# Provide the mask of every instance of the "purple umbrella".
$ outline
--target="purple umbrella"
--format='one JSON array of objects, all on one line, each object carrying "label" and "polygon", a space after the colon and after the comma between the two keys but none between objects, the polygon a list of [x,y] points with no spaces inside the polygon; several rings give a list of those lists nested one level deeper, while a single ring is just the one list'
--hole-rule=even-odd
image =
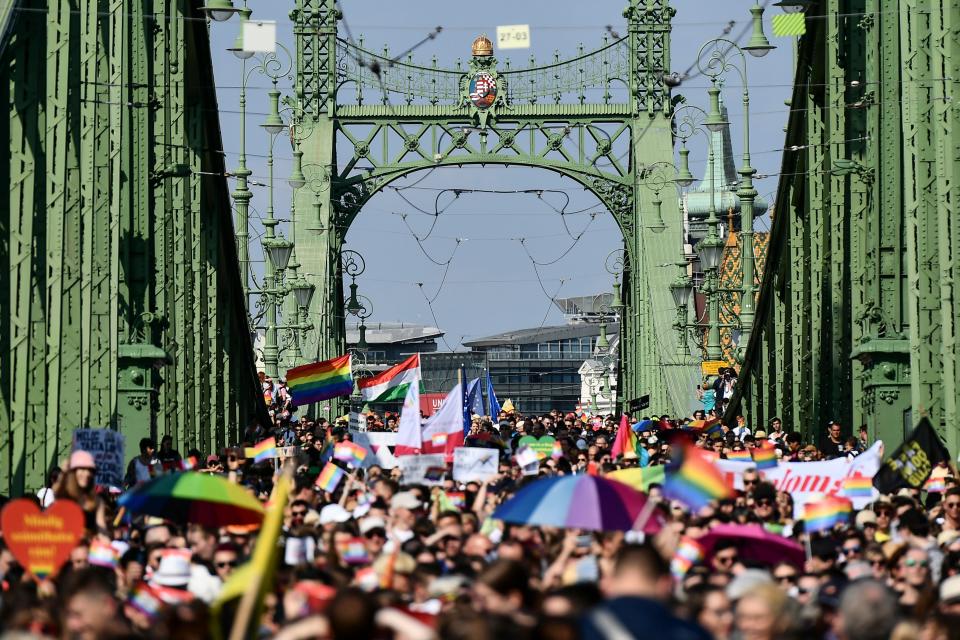
[{"label": "purple umbrella", "polygon": [[[603,531],[630,531],[647,505],[647,496],[625,484],[602,477],[587,475],[571,475],[539,479],[523,487],[495,511],[492,517],[509,522],[524,524]],[[663,515],[655,509],[644,514],[643,532],[651,535],[656,534],[663,526]]]},{"label": "purple umbrella", "polygon": [[800,569],[804,567],[805,553],[801,544],[793,540],[769,532],[759,525],[755,524],[741,525],[721,524],[714,527],[697,540],[704,548],[706,560],[713,556],[713,549],[717,542],[723,539],[732,539],[742,542],[738,546],[738,555],[740,559],[754,561],[772,566],[781,561],[786,561]]}]

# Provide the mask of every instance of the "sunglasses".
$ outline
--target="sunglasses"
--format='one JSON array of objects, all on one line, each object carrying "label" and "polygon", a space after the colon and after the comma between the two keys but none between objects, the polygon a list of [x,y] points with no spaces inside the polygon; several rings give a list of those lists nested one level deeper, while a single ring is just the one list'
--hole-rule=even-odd
[{"label": "sunglasses", "polygon": [[726,564],[728,563],[732,563],[736,560],[736,556],[721,556],[717,555],[719,556],[715,556],[715,561]]},{"label": "sunglasses", "polygon": [[949,503],[944,503],[944,507],[948,509],[954,509],[960,507],[960,502],[947,502]]},{"label": "sunglasses", "polygon": [[758,480],[757,479],[747,480],[749,479],[744,479],[743,481],[744,485],[754,485],[758,484]]},{"label": "sunglasses", "polygon": [[307,513],[307,511],[303,510],[301,511],[293,511],[292,510],[291,515],[295,517],[305,517]]},{"label": "sunglasses", "polygon": [[765,498],[761,499],[760,499],[755,502],[755,506],[773,506],[773,501],[769,499]]},{"label": "sunglasses", "polygon": [[364,538],[371,539],[377,537],[382,538],[386,538],[386,534],[385,530],[379,529],[374,529],[364,534]]},{"label": "sunglasses", "polygon": [[870,561],[870,565],[877,567],[882,567],[886,565],[886,561],[882,559],[874,559]]},{"label": "sunglasses", "polygon": [[238,561],[224,561],[220,562],[216,562],[216,568],[225,568],[229,567],[234,568],[238,566]]},{"label": "sunglasses", "polygon": [[928,567],[929,562],[925,560],[918,560],[910,558],[904,560],[904,565],[907,567],[916,567],[918,566],[924,568]]},{"label": "sunglasses", "polygon": [[778,576],[775,576],[775,579],[779,582],[788,582],[792,583],[796,582],[798,578],[798,574],[790,574]]},{"label": "sunglasses", "polygon": [[844,547],[843,550],[844,553],[860,553],[862,549],[859,545],[856,546]]}]

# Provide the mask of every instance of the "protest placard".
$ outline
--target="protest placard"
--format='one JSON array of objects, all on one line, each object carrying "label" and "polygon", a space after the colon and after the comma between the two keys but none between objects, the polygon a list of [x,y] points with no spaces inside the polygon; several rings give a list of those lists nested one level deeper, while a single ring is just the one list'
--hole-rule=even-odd
[{"label": "protest placard", "polygon": [[496,449],[472,447],[457,447],[454,451],[453,468],[452,475],[453,479],[459,482],[482,481],[497,474],[499,455]]},{"label": "protest placard", "polygon": [[439,485],[443,480],[437,479],[431,474],[429,478],[426,471],[431,468],[446,467],[445,454],[428,454],[426,455],[418,455],[402,456],[397,458],[398,464],[403,472],[403,484],[412,484]]},{"label": "protest placard", "polygon": [[125,472],[124,437],[120,432],[105,428],[87,428],[83,429],[75,429],[73,433],[72,449],[86,451],[93,455],[97,466],[96,483],[102,486],[122,487]]}]

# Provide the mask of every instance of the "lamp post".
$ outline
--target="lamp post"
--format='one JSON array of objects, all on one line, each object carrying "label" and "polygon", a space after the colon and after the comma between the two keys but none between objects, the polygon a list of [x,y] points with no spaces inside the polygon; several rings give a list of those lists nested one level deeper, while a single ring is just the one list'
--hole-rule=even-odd
[{"label": "lamp post", "polygon": [[[260,69],[271,81],[272,87],[268,94],[270,98],[270,111],[262,126],[269,137],[267,162],[268,170],[268,201],[264,223],[265,231],[262,243],[265,256],[265,265],[263,283],[259,291],[262,295],[257,305],[263,308],[265,319],[265,343],[263,354],[266,376],[273,378],[279,377],[279,358],[278,331],[289,331],[289,342],[292,347],[292,362],[297,364],[301,356],[299,347],[300,339],[312,328],[307,321],[307,310],[315,288],[296,272],[299,265],[296,261],[294,243],[277,234],[276,228],[280,221],[275,218],[274,197],[274,147],[277,137],[286,126],[279,113],[279,91],[277,87],[280,78],[288,75],[292,68],[292,58],[287,50],[278,44],[287,55],[288,63],[284,64],[275,53],[266,54],[261,61]],[[289,294],[293,294],[295,307],[292,311],[292,321],[279,325],[278,311]],[[291,218],[297,214],[292,206]]]},{"label": "lamp post", "polygon": [[371,316],[373,307],[371,301],[363,295],[358,294],[358,286],[355,279],[365,271],[365,262],[361,254],[353,250],[343,250],[341,256],[342,272],[349,276],[351,280],[349,287],[350,292],[344,302],[344,310],[349,314],[358,317],[358,340],[353,350],[365,352],[369,346],[366,341],[366,329],[365,320]]},{"label": "lamp post", "polygon": [[[747,345],[753,327],[755,315],[755,264],[753,214],[755,200],[758,194],[753,184],[756,169],[751,166],[750,145],[750,120],[749,109],[750,101],[745,51],[755,57],[762,57],[774,48],[763,35],[762,20],[763,8],[758,4],[751,8],[754,28],[750,42],[742,48],[732,41],[721,38],[710,41],[701,47],[697,57],[698,67],[703,74],[711,78],[713,86],[710,90],[710,111],[704,124],[714,132],[728,125],[719,109],[719,80],[729,70],[736,71],[741,81],[743,114],[743,139],[742,164],[737,170],[740,180],[736,194],[740,202],[742,250],[742,282],[739,318],[742,331],[740,341],[741,345]],[[744,346],[740,346],[736,358],[742,359]]]},{"label": "lamp post", "polygon": [[[719,115],[719,90],[715,84],[708,91],[711,104],[711,112],[707,113],[701,108],[691,105],[685,105],[675,111],[676,130],[682,144],[680,152],[681,166],[674,181],[683,186],[689,186],[693,181],[693,177],[689,170],[687,142],[695,133],[701,133],[706,137],[708,146],[708,172],[710,181],[708,217],[706,221],[708,229],[707,236],[700,241],[696,248],[705,277],[700,289],[707,299],[708,315],[708,332],[706,350],[706,357],[711,360],[719,360],[722,354],[720,339],[718,270],[724,245],[718,234],[719,221],[716,210],[715,157],[711,136],[703,129],[713,130],[727,125],[721,118],[711,117],[715,110]],[[690,296],[685,296],[683,310],[678,310],[678,318],[681,313],[686,316],[685,305]]]}]

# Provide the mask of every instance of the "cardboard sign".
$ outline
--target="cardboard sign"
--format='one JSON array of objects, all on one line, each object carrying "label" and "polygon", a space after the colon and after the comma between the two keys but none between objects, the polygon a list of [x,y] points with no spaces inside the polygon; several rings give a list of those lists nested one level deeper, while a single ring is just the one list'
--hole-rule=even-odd
[{"label": "cardboard sign", "polygon": [[526,468],[535,464],[536,464],[539,469],[539,459],[536,453],[529,447],[520,445],[515,456],[516,463],[522,468]]},{"label": "cardboard sign", "polygon": [[75,502],[60,498],[44,512],[30,499],[18,499],[7,503],[0,515],[0,528],[7,546],[18,562],[38,581],[57,573],[62,565],[68,560],[71,552],[83,536],[84,526],[84,512]]},{"label": "cardboard sign", "polygon": [[363,465],[365,469],[373,464],[385,469],[392,469],[398,466],[397,460],[392,451],[396,443],[397,434],[393,432],[374,432],[350,430],[350,436],[352,441],[368,450],[369,454],[365,459]]},{"label": "cardboard sign", "polygon": [[459,447],[454,450],[453,470],[452,475],[453,479],[459,482],[482,481],[497,474],[499,455],[496,449],[469,447]]},{"label": "cardboard sign", "polygon": [[426,455],[418,455],[402,456],[397,458],[398,466],[403,470],[402,483],[406,485],[411,484],[438,485],[443,481],[427,476],[427,471],[432,467],[446,467],[445,454],[428,454]]},{"label": "cardboard sign", "polygon": [[88,429],[75,429],[73,433],[72,450],[85,450],[92,454],[97,465],[96,476],[96,485],[122,487],[125,471],[124,437],[120,432],[105,428],[90,428]]},{"label": "cardboard sign", "polygon": [[538,439],[531,435],[522,437],[518,442],[518,446],[526,446],[533,450],[541,460],[551,456],[556,440],[553,436],[544,436]]}]

